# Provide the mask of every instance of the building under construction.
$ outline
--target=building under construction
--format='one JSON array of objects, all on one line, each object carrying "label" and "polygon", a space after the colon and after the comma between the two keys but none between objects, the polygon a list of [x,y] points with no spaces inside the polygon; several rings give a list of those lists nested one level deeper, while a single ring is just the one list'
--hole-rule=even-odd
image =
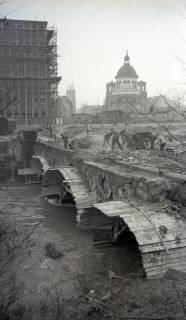
[{"label": "building under construction", "polygon": [[20,124],[29,124],[51,123],[55,116],[55,112],[57,101],[57,89],[60,78],[57,74],[57,43],[56,30],[47,27],[47,21],[35,21],[19,20],[3,19],[0,23],[0,109],[8,118],[13,117]]}]

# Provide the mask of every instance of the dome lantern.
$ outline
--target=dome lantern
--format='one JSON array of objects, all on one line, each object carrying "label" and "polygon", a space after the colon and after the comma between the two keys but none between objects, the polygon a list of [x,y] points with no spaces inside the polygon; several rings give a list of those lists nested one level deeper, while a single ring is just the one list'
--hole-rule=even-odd
[{"label": "dome lantern", "polygon": [[128,50],[127,49],[126,54],[124,59],[124,63],[129,63],[130,65],[130,58],[128,54]]}]

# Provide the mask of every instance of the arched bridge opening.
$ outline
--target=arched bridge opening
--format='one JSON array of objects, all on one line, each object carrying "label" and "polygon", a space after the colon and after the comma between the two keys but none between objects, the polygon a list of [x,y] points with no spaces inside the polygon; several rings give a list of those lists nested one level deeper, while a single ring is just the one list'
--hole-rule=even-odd
[{"label": "arched bridge opening", "polygon": [[68,203],[73,204],[75,203],[73,194],[70,185],[69,180],[65,178],[64,171],[64,169],[56,168],[49,168],[45,173],[43,178],[42,185],[42,193],[48,200],[52,199],[56,200],[58,204],[64,204]]},{"label": "arched bridge opening", "polygon": [[48,163],[45,159],[44,157],[40,156],[32,156],[31,163],[31,168],[37,172],[41,174],[41,177],[42,179],[45,173],[49,168],[49,164]]},{"label": "arched bridge opening", "polygon": [[24,177],[25,184],[26,183],[42,183],[42,180],[45,173],[48,170],[49,166],[47,162],[44,157],[40,156],[32,156],[31,159],[30,164],[28,168],[22,168],[18,169],[18,175]]},{"label": "arched bridge opening", "polygon": [[112,257],[113,259],[110,266],[110,270],[114,271],[116,266],[119,266],[119,273],[123,275],[128,278],[127,276],[137,278],[142,277],[144,274],[141,254],[139,250],[139,246],[134,234],[127,225],[122,218],[118,215],[113,214],[112,216],[106,214],[106,210],[103,209],[104,204],[109,209],[113,208],[113,201],[110,202],[97,204],[93,204],[93,207],[89,208],[81,216],[80,222],[79,226],[81,230],[91,232],[93,241],[93,245],[95,249],[103,251],[107,250],[108,254],[112,253]]},{"label": "arched bridge opening", "polygon": [[80,174],[77,168],[69,166],[50,168],[45,172],[43,179],[42,186],[42,194],[49,199],[55,199],[61,204],[65,204],[69,203],[75,205],[79,215],[86,208],[90,207],[94,203],[96,202],[96,197],[94,193],[89,190],[82,179]]}]

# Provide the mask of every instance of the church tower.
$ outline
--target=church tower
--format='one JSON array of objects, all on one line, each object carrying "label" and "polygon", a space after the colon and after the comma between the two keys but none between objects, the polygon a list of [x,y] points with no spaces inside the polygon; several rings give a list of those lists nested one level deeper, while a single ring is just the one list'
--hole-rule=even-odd
[{"label": "church tower", "polygon": [[75,88],[73,84],[69,85],[71,86],[68,86],[66,93],[66,98],[67,96],[68,100],[72,102],[73,108],[73,113],[76,113],[76,97]]}]

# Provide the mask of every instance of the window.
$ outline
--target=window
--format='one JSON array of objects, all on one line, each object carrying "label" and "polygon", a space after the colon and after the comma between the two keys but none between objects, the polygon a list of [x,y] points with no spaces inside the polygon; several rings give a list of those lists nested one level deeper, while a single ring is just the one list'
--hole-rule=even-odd
[{"label": "window", "polygon": [[136,89],[136,81],[132,81],[133,85],[133,88]]},{"label": "window", "polygon": [[24,76],[25,74],[25,70],[24,65],[19,65],[17,66],[18,76]]},{"label": "window", "polygon": [[17,24],[17,29],[21,29],[22,28],[22,24],[18,23]]},{"label": "window", "polygon": [[117,87],[120,91],[121,87],[121,81],[118,81],[117,83]]},{"label": "window", "polygon": [[41,100],[45,100],[45,87],[42,87],[40,90],[40,98]]},{"label": "window", "polygon": [[33,89],[33,94],[34,102],[38,102],[38,89],[39,88],[35,87]]},{"label": "window", "polygon": [[[10,35],[11,39],[11,42],[15,44],[17,43],[17,36],[16,31],[11,31],[11,37]],[[7,37],[8,39],[8,34]]]},{"label": "window", "polygon": [[126,88],[127,87],[128,90],[130,87],[130,81],[128,79],[127,84]]},{"label": "window", "polygon": [[37,76],[38,70],[38,68],[37,63],[34,63],[33,66],[33,76]]},{"label": "window", "polygon": [[41,33],[39,36],[39,44],[41,45],[45,45],[45,34]]},{"label": "window", "polygon": [[24,27],[26,28],[24,29],[29,29],[29,23],[25,23]]}]

